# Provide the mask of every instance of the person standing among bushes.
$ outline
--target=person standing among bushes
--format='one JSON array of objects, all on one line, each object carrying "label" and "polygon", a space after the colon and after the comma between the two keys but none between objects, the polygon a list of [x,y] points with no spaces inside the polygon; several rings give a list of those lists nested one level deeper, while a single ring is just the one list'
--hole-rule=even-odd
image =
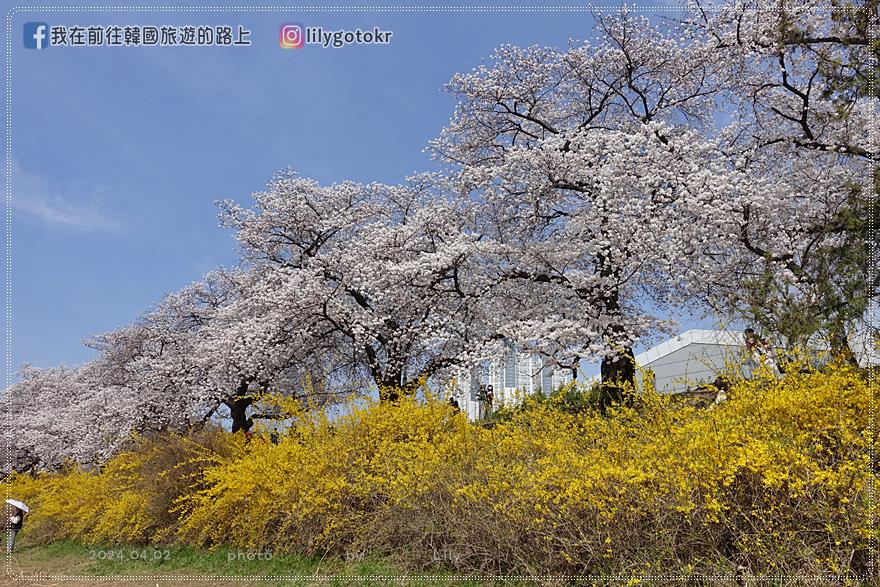
[{"label": "person standing among bushes", "polygon": [[768,365],[774,373],[783,373],[774,357],[774,353],[772,348],[767,341],[756,334],[753,328],[745,328],[744,333],[746,350],[750,353],[750,358],[756,368],[762,364]]},{"label": "person standing among bushes", "polygon": [[9,519],[7,537],[7,554],[11,554],[13,551],[17,533],[21,530],[25,513],[23,510],[14,506],[14,510]]}]

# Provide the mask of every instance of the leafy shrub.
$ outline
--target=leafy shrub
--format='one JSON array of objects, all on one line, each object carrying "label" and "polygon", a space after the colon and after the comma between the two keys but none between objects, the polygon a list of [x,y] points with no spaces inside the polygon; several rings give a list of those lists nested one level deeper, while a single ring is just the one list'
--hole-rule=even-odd
[{"label": "leafy shrub", "polygon": [[[13,479],[13,492],[36,504],[28,532],[44,539],[72,538],[95,541],[176,540],[199,546],[234,546],[352,557],[390,556],[410,570],[441,565],[462,572],[643,575],[652,573],[821,575],[835,581],[869,572],[870,515],[867,491],[870,475],[869,402],[877,400],[878,388],[848,366],[836,365],[822,372],[793,373],[780,380],[770,376],[733,384],[726,402],[701,410],[646,390],[633,407],[620,407],[604,415],[565,396],[547,401],[532,400],[486,427],[472,425],[443,402],[402,400],[397,404],[361,404],[335,420],[321,414],[301,414],[277,445],[258,435],[249,443],[228,434],[191,450],[185,439],[145,442],[110,462],[99,474],[71,470],[62,475]],[[186,471],[154,483],[167,471]]]},{"label": "leafy shrub", "polygon": [[26,526],[29,539],[36,542],[69,539],[90,543],[118,544],[172,540],[177,517],[171,510],[174,501],[181,495],[199,486],[202,469],[220,456],[233,452],[237,440],[216,428],[209,428],[189,435],[165,434],[149,438],[141,437],[132,439],[128,450],[120,453],[97,471],[89,472],[71,465],[63,473],[15,474],[7,481],[13,494],[31,507]]},{"label": "leafy shrub", "polygon": [[345,551],[362,552],[381,544],[382,530],[388,539],[387,548],[395,548],[394,534],[377,522],[387,512],[408,509],[449,481],[445,475],[456,471],[444,469],[455,465],[469,447],[470,427],[463,416],[455,416],[445,404],[436,402],[420,405],[411,400],[402,400],[396,405],[378,404],[353,408],[350,413],[334,422],[322,415],[304,417],[277,446],[262,439],[251,442],[243,453],[205,471],[206,488],[181,498],[179,507],[183,517],[179,536],[196,544],[218,544],[224,542],[243,547],[270,547],[308,552]]},{"label": "leafy shrub", "polygon": [[559,411],[571,414],[578,414],[588,412],[594,412],[601,409],[601,385],[596,383],[587,387],[579,385],[574,381],[558,388],[548,395],[544,395],[540,390],[532,394],[523,396],[519,402],[505,404],[497,407],[481,424],[490,428],[503,421],[509,421],[518,414],[542,406],[548,405]]},{"label": "leafy shrub", "polygon": [[867,493],[869,455],[867,434],[868,383],[844,366],[828,373],[742,382],[730,393],[730,400],[708,410],[670,406],[668,397],[643,396],[640,411],[621,409],[610,419],[589,414],[565,415],[543,406],[491,431],[487,445],[492,447],[474,467],[479,476],[461,488],[470,501],[491,504],[481,522],[492,534],[518,536],[508,552],[498,551],[496,563],[499,568],[514,568],[511,562],[528,560],[532,571],[554,572],[649,573],[657,571],[710,574],[737,572],[807,574],[866,572],[869,531]]}]

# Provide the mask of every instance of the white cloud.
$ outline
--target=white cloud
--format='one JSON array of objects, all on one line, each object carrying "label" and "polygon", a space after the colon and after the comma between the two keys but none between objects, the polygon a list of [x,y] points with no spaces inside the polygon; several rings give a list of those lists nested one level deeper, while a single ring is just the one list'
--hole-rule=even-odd
[{"label": "white cloud", "polygon": [[86,202],[81,202],[82,198],[73,199],[38,176],[25,172],[16,161],[13,170],[13,209],[22,215],[45,224],[49,227],[87,232],[121,233],[123,228],[122,223],[102,209],[99,199],[96,195],[89,196]]}]

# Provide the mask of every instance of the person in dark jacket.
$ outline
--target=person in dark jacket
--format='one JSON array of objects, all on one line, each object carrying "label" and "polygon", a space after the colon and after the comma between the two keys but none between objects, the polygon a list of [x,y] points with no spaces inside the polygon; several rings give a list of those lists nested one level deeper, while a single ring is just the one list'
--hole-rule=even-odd
[{"label": "person in dark jacket", "polygon": [[23,523],[25,512],[19,508],[13,506],[14,510],[8,521],[7,546],[7,554],[11,554],[13,551],[17,533],[21,530]]}]

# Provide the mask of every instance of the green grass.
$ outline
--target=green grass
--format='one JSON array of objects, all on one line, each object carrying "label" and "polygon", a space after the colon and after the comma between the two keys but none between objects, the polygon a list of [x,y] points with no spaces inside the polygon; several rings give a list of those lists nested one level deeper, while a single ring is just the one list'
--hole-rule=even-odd
[{"label": "green grass", "polygon": [[[96,546],[67,541],[59,541],[43,545],[23,545],[17,548],[13,560],[14,573],[92,577],[121,575],[154,576],[170,576],[184,580],[186,576],[249,577],[254,579],[253,584],[268,585],[310,585],[319,583],[327,585],[369,584],[387,581],[396,585],[423,585],[427,584],[470,585],[486,584],[476,581],[453,581],[451,573],[430,571],[423,574],[437,577],[436,581],[407,580],[404,573],[388,560],[345,561],[337,558],[327,559],[287,554],[274,555],[270,558],[249,560],[237,556],[238,550],[223,547],[210,550],[202,550],[178,545],[158,546]],[[248,585],[238,580],[235,585]]]}]

